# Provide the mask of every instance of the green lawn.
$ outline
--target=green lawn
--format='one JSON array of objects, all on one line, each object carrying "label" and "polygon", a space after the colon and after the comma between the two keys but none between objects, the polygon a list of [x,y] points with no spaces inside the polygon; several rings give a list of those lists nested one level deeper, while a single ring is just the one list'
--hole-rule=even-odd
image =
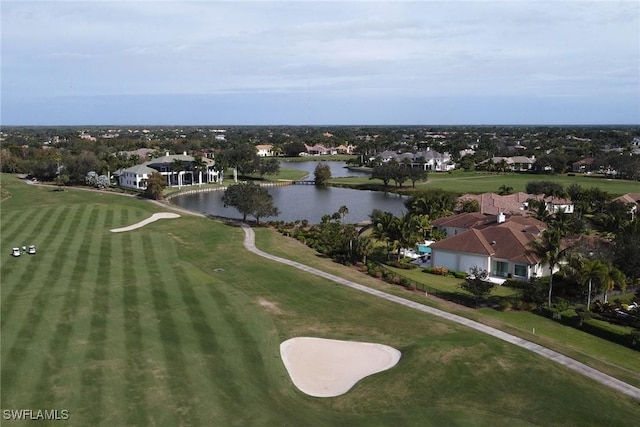
[{"label": "green lawn", "polygon": [[[574,176],[558,175],[517,174],[513,173],[503,174],[456,171],[452,173],[429,173],[427,181],[416,183],[416,189],[437,188],[462,193],[473,192],[471,193],[498,192],[502,184],[512,187],[514,192],[525,191],[527,182],[536,181],[553,181],[561,183],[565,188],[574,183],[584,188],[597,187],[613,195],[621,195],[627,193],[640,191],[640,182],[635,181],[614,180],[593,176],[578,175]],[[381,180],[370,180],[366,178],[337,178],[330,181],[335,184],[354,186],[370,186],[377,183],[381,184]],[[410,191],[411,181],[404,184],[405,189]]]},{"label": "green lawn", "polygon": [[[69,189],[63,192],[28,186],[7,175],[2,175],[2,190],[11,196],[1,202],[0,302],[1,306],[1,409],[69,409],[71,425],[315,425],[381,425],[623,425],[640,416],[639,404],[553,363],[498,340],[358,292],[253,255],[243,249],[240,229],[199,217],[162,220],[130,233],[112,234],[109,229],[129,225],[163,209],[151,203],[129,197]],[[298,335],[379,342],[397,347],[404,356],[395,368],[362,381],[346,395],[328,399],[310,398],[294,388],[279,357],[279,342]],[[34,256],[10,257],[11,246],[35,244],[39,252]],[[266,239],[272,247],[287,239]],[[261,241],[270,230],[258,230]]]}]

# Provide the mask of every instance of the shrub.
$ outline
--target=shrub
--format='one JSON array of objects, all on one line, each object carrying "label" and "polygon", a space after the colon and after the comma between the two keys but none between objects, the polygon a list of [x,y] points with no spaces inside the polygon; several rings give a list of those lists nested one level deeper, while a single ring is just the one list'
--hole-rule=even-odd
[{"label": "shrub", "polygon": [[449,269],[446,267],[442,267],[436,266],[431,269],[431,274],[436,274],[439,276],[446,276],[448,273],[449,275]]},{"label": "shrub", "polygon": [[457,271],[453,270],[455,271],[450,271],[449,273],[458,279],[466,279],[468,275],[468,273],[460,271]]},{"label": "shrub", "polygon": [[511,310],[513,306],[511,302],[508,300],[502,300],[500,303],[500,310],[505,311]]},{"label": "shrub", "polygon": [[523,281],[511,278],[511,279],[504,280],[506,281],[501,285],[511,288],[516,289],[523,289],[528,286],[529,286],[528,282]]}]

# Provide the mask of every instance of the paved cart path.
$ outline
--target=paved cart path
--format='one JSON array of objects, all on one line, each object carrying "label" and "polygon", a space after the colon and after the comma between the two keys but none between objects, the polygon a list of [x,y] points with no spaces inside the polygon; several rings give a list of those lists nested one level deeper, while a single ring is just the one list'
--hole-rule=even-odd
[{"label": "paved cart path", "polygon": [[531,351],[567,367],[598,382],[634,398],[640,402],[640,389],[610,376],[573,359],[552,350],[518,337],[469,319],[380,291],[316,269],[300,263],[286,259],[261,251],[255,247],[255,234],[253,229],[245,224],[241,224],[245,234],[244,245],[246,249],[262,257],[278,262],[286,264],[301,270],[327,279],[342,285],[373,295],[404,306],[430,314],[468,327],[495,337]]}]

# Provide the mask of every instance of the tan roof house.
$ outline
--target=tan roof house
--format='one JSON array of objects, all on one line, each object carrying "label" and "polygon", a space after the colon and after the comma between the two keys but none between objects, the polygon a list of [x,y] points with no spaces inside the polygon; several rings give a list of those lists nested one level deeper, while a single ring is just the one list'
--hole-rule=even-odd
[{"label": "tan roof house", "polygon": [[257,155],[260,157],[268,157],[273,156],[273,145],[271,144],[263,144],[259,145],[256,145]]},{"label": "tan roof house", "polygon": [[619,201],[626,204],[629,204],[630,207],[629,212],[634,218],[637,213],[640,203],[640,193],[628,193],[616,198],[612,200]]},{"label": "tan roof house", "polygon": [[[491,220],[481,218],[476,215],[477,222],[473,223],[472,217],[467,214],[463,217],[458,214],[458,220],[463,221],[454,225],[463,226],[466,218],[472,227],[431,245],[432,256],[432,265],[446,267],[447,269],[467,272],[474,266],[487,270],[492,280],[500,283],[509,277],[525,281],[532,277],[548,274],[548,269],[539,264],[539,259],[529,252],[529,242],[536,239],[546,227],[544,223],[535,219],[519,216],[513,216],[508,218],[504,215],[500,215]],[[450,221],[449,225],[455,224]]]},{"label": "tan roof house", "polygon": [[554,213],[562,209],[566,213],[574,213],[574,206],[571,201],[564,199],[552,197],[545,197],[541,195],[530,194],[522,192],[518,192],[507,195],[501,195],[494,193],[472,194],[465,194],[460,196],[458,200],[460,204],[464,201],[469,200],[474,200],[478,201],[481,210],[480,212],[484,214],[495,215],[502,213],[514,215],[521,215],[525,216],[529,214],[528,209],[528,201],[531,199],[545,201],[547,211]]}]

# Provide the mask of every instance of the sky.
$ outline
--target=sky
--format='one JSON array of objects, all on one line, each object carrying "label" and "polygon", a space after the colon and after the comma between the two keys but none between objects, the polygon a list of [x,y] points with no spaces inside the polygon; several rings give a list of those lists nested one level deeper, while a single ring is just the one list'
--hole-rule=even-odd
[{"label": "sky", "polygon": [[1,74],[0,125],[413,125],[640,124],[640,2],[636,1],[365,1],[100,1],[1,1]]}]

